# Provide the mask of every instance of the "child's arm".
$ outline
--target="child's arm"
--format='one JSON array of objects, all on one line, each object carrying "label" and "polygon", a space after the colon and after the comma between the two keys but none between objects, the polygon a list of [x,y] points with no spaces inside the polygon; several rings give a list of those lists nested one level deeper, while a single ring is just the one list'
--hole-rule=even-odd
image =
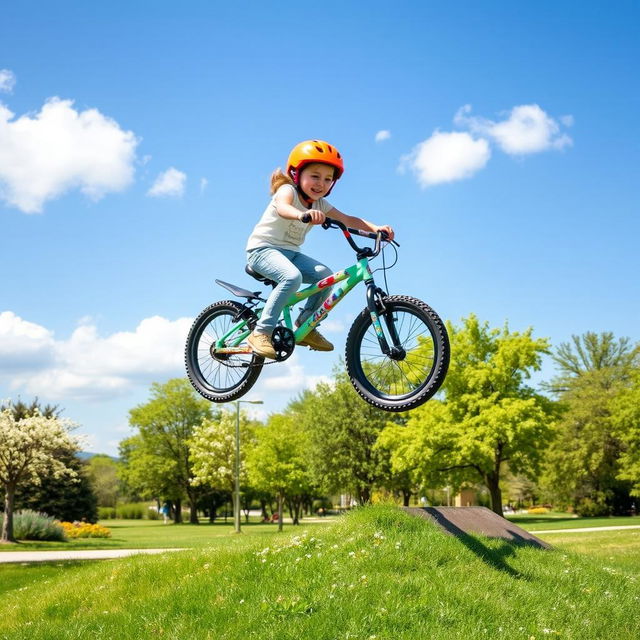
[{"label": "child's arm", "polygon": [[321,224],[325,220],[325,215],[321,210],[311,209],[302,212],[293,206],[293,192],[289,189],[283,189],[276,192],[275,202],[276,210],[279,216],[286,219],[297,220],[301,220],[303,215],[308,214],[311,216],[311,223],[316,224]]},{"label": "child's arm", "polygon": [[326,215],[343,223],[345,226],[361,230],[374,232],[383,231],[388,235],[391,240],[394,238],[394,232],[391,226],[387,225],[377,225],[361,218],[345,214],[333,207]]}]

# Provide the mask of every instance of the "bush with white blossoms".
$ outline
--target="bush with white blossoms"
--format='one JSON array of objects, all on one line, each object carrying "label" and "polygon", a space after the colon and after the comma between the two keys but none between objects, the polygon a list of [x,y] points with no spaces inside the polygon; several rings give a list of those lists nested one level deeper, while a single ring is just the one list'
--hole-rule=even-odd
[{"label": "bush with white blossoms", "polygon": [[0,481],[5,493],[5,501],[4,505],[5,517],[3,521],[0,542],[14,541],[13,522],[14,501],[17,488],[23,484],[31,484],[40,485],[42,476],[49,475],[58,478],[66,475],[74,477],[78,474],[66,466],[58,457],[59,451],[76,451],[80,448],[78,439],[71,436],[69,431],[73,425],[69,420],[53,417],[45,417],[37,410],[31,415],[17,420],[10,405],[0,410]]}]

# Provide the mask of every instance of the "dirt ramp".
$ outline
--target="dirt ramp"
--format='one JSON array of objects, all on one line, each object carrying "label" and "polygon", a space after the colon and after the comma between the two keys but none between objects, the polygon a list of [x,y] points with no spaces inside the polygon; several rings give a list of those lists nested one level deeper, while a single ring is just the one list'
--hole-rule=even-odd
[{"label": "dirt ramp", "polygon": [[421,508],[403,507],[405,511],[412,515],[425,518],[435,523],[448,534],[461,538],[469,534],[478,534],[493,538],[501,538],[517,544],[526,544],[548,549],[552,548],[549,544],[507,520],[485,507],[429,507]]}]

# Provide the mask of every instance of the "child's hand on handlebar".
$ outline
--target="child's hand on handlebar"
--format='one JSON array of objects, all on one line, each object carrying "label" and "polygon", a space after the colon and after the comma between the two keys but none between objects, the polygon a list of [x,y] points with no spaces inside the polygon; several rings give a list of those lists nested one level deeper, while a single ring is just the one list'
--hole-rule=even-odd
[{"label": "child's hand on handlebar", "polygon": [[303,212],[300,216],[300,220],[307,223],[309,222],[316,225],[321,224],[325,221],[326,216],[323,211],[313,209],[309,209]]},{"label": "child's hand on handlebar", "polygon": [[388,225],[382,225],[384,226],[380,226],[376,227],[376,232],[382,232],[384,235],[385,233],[387,237],[386,239],[390,240],[390,241],[394,239],[394,230]]}]

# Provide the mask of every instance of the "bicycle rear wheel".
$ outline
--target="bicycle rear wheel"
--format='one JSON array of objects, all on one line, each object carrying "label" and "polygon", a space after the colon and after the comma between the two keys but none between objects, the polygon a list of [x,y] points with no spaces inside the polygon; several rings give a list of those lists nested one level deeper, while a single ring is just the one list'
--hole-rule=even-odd
[{"label": "bicycle rear wheel", "polygon": [[400,412],[420,406],[436,393],[444,380],[448,368],[450,353],[448,337],[443,323],[436,313],[424,302],[407,296],[388,296],[383,299],[385,310],[380,313],[380,320],[388,345],[392,346],[394,342],[391,336],[395,332],[398,340],[396,352],[391,356],[382,352],[368,309],[364,309],[354,322],[348,335],[345,354],[348,373],[352,384],[361,397],[373,406],[387,411]]},{"label": "bicycle rear wheel", "polygon": [[203,310],[195,320],[188,334],[185,350],[185,362],[188,378],[198,393],[210,401],[220,403],[232,401],[244,395],[255,383],[261,371],[264,358],[251,353],[247,354],[213,354],[212,350],[218,340],[230,331],[244,307],[235,301],[222,301],[213,304]]}]

